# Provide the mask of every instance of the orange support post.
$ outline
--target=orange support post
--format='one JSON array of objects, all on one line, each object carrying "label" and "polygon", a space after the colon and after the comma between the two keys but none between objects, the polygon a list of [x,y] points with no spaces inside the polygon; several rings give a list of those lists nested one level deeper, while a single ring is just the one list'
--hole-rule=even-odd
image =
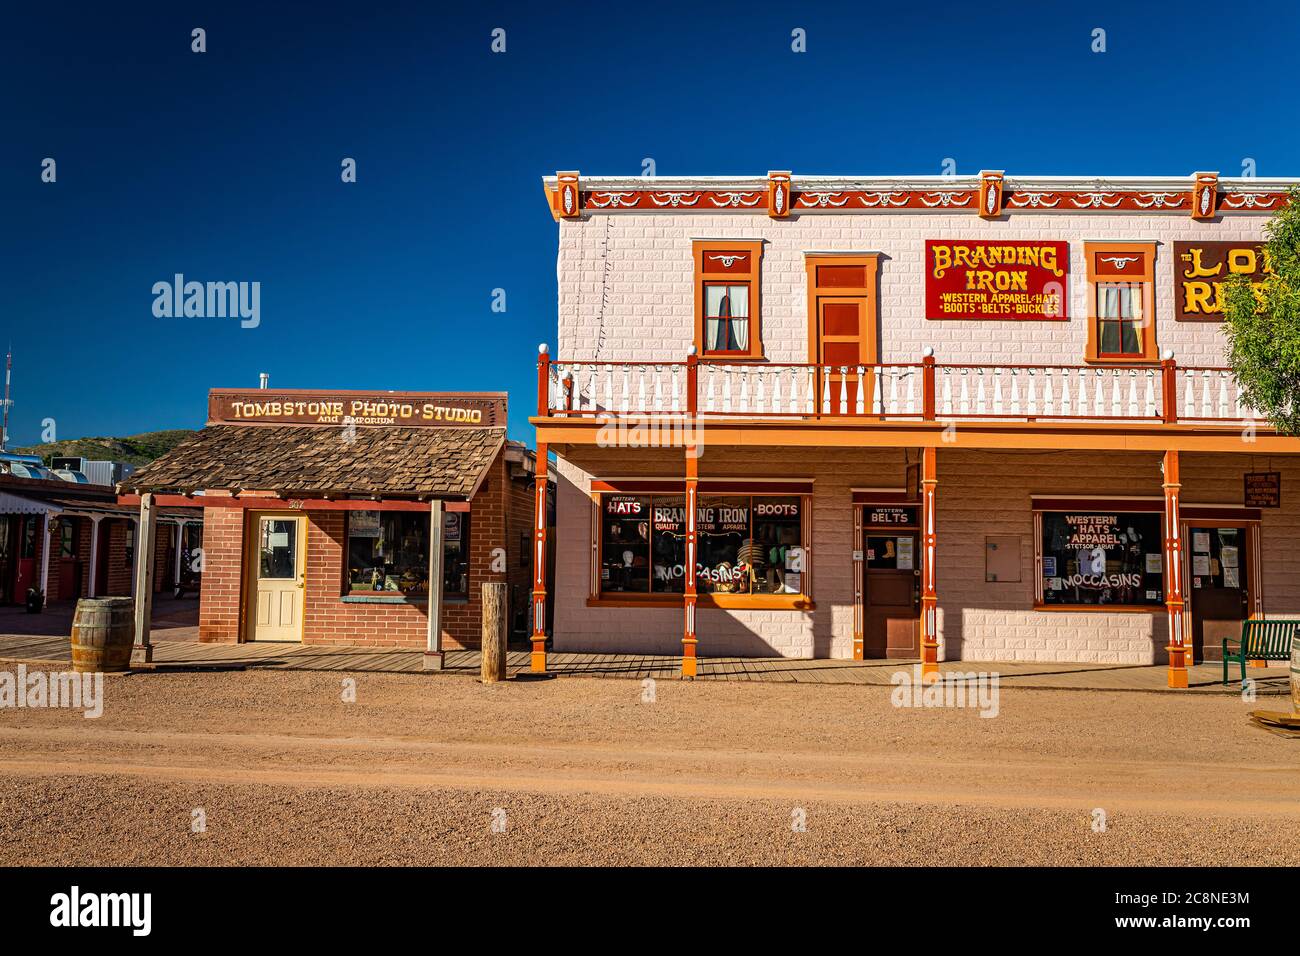
[{"label": "orange support post", "polygon": [[937,476],[937,450],[933,447],[922,448],[922,512],[923,546],[921,620],[922,680],[930,681],[938,678],[938,652],[936,566],[937,550],[936,500]]},{"label": "orange support post", "polygon": [[934,421],[936,417],[936,363],[932,349],[927,348],[923,357],[923,420],[928,421]]},{"label": "orange support post", "polygon": [[1175,424],[1178,420],[1177,365],[1171,354],[1167,352],[1161,362],[1163,419],[1166,424]]},{"label": "orange support post", "polygon": [[550,413],[549,378],[550,377],[549,368],[550,362],[547,345],[544,343],[539,346],[537,414],[540,417],[548,417]]},{"label": "orange support post", "polygon": [[684,678],[694,678],[697,674],[696,606],[697,602],[696,568],[697,562],[697,507],[698,459],[695,446],[687,445],[686,452],[685,506],[686,510],[686,550],[685,559],[683,651],[681,673]]},{"label": "orange support post", "polygon": [[1182,572],[1183,545],[1179,502],[1181,489],[1178,451],[1165,452],[1163,463],[1163,486],[1165,501],[1164,574],[1169,635],[1168,653],[1169,657],[1168,686],[1172,688],[1188,688],[1187,657],[1188,650],[1184,626],[1184,602]]},{"label": "orange support post", "polygon": [[535,477],[535,510],[534,535],[532,608],[533,622],[531,637],[532,648],[530,670],[535,673],[544,673],[546,669],[546,570],[547,546],[548,450],[546,444],[539,444],[537,450]]}]

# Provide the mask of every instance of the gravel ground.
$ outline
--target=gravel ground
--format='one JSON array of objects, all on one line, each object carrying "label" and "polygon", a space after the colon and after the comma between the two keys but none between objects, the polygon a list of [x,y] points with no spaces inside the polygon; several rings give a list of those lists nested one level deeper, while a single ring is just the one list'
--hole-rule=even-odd
[{"label": "gravel ground", "polygon": [[[145,674],[106,678],[104,716],[94,721],[60,710],[0,710],[0,865],[29,864],[1042,864],[1297,865],[1300,855],[1300,743],[1251,729],[1239,699],[1158,694],[1004,690],[994,720],[963,709],[894,709],[888,688],[659,681],[651,704],[635,680],[574,679],[489,685],[454,675],[355,675],[356,702],[343,701],[345,673],[251,672]],[[195,810],[202,809],[206,830],[191,832]],[[1097,809],[1107,815],[1104,833],[1093,829]]]}]

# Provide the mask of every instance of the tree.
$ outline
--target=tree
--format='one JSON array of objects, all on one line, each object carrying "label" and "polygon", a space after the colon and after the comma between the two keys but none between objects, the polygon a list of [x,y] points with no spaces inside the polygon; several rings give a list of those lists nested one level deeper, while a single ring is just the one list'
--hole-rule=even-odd
[{"label": "tree", "polygon": [[1229,346],[1229,360],[1244,404],[1254,409],[1280,432],[1289,435],[1300,433],[1300,185],[1289,188],[1286,201],[1265,226],[1265,259],[1270,270],[1261,283],[1252,284],[1246,276],[1236,274],[1224,283],[1224,317]]}]

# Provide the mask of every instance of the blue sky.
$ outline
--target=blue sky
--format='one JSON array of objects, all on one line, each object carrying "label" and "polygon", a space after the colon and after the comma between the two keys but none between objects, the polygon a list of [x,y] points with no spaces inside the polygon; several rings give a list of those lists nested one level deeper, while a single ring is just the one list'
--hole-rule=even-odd
[{"label": "blue sky", "polygon": [[[38,441],[43,418],[56,420],[59,439],[201,425],[210,386],[253,386],[262,370],[280,387],[510,391],[512,436],[531,440],[526,418],[535,401],[535,345],[555,338],[557,228],[546,210],[538,178],[561,167],[591,174],[638,174],[649,156],[661,175],[747,173],[937,174],[949,156],[963,174],[986,168],[1036,174],[1183,174],[1205,168],[1236,176],[1250,157],[1261,176],[1300,175],[1294,60],[1300,22],[1296,4],[1107,3],[957,4],[768,3],[536,4],[171,3],[8,5],[0,20],[0,340],[12,341],[15,359],[11,444]],[[244,330],[235,319],[155,318],[151,288],[179,272],[192,279],[261,282],[261,325]],[[358,183],[340,182],[342,158],[357,159]],[[207,53],[190,52],[192,28],[207,30]],[[57,160],[57,183],[39,181],[45,157]],[[807,30],[807,53],[790,51],[794,28]],[[495,27],[506,29],[506,53],[489,51]],[[1106,29],[1107,52],[1092,53],[1092,30]],[[506,313],[491,311],[496,288],[506,290]]]}]

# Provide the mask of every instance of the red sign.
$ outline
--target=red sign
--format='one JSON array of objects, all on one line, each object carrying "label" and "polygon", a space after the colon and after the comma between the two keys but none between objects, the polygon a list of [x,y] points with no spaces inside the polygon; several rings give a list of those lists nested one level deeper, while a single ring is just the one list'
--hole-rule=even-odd
[{"label": "red sign", "polygon": [[1032,242],[926,240],[926,317],[931,320],[958,319],[1039,321],[1063,321],[1068,319],[1067,288],[1069,265],[1069,243],[1064,241]]}]

